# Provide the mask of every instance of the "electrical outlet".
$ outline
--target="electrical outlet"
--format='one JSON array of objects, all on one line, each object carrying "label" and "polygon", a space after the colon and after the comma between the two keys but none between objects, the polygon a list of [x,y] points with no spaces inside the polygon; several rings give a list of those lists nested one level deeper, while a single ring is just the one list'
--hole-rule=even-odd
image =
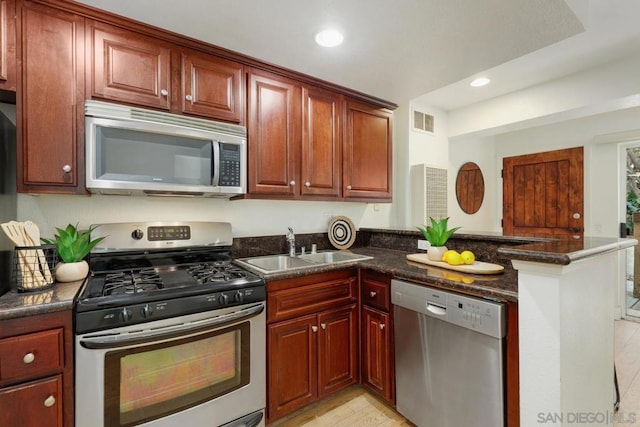
[{"label": "electrical outlet", "polygon": [[430,243],[426,240],[419,239],[417,244],[418,248],[419,249],[426,250],[430,247]]}]

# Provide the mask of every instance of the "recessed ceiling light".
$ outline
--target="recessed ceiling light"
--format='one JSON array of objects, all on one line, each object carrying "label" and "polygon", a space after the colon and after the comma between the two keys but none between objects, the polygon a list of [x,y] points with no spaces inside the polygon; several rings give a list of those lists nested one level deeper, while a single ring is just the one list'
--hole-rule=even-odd
[{"label": "recessed ceiling light", "polygon": [[321,46],[328,47],[334,47],[339,45],[343,42],[344,38],[341,33],[334,29],[328,29],[318,32],[315,36],[315,42]]},{"label": "recessed ceiling light", "polygon": [[485,77],[479,77],[481,78],[477,78],[470,82],[470,85],[473,87],[479,87],[487,85],[489,82],[490,84],[490,79],[489,79]]}]

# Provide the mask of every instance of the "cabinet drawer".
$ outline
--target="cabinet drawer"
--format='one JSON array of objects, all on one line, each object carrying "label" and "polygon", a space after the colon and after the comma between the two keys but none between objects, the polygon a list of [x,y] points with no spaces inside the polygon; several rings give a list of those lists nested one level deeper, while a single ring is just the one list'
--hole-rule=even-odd
[{"label": "cabinet drawer", "polygon": [[336,306],[352,303],[357,301],[356,281],[355,277],[343,279],[334,280],[277,291],[268,294],[267,301],[267,320],[270,322],[277,321],[312,313]]},{"label": "cabinet drawer", "polygon": [[59,375],[54,377],[17,386],[0,389],[0,412],[2,420],[2,425],[29,427],[63,426],[62,377]]},{"label": "cabinet drawer", "polygon": [[377,308],[388,312],[390,304],[389,291],[389,285],[384,283],[365,279],[362,283],[362,304]]},{"label": "cabinet drawer", "polygon": [[63,350],[63,328],[28,334],[0,340],[0,383],[25,378],[31,378],[41,374],[50,373],[62,370],[64,365]]}]

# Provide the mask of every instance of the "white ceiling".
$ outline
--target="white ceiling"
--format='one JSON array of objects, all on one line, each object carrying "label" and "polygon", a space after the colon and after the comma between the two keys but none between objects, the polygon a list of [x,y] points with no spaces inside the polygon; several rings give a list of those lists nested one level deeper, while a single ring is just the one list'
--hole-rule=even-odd
[{"label": "white ceiling", "polygon": [[[201,40],[397,103],[402,103],[415,98],[446,110],[453,109],[598,65],[634,53],[640,54],[640,1],[628,0],[316,0],[138,0],[131,1],[79,0],[84,3]],[[340,29],[345,35],[345,44],[333,49],[318,47],[313,41],[314,33],[328,25]],[[492,78],[492,84],[482,88],[469,88],[470,78],[481,74]]]}]

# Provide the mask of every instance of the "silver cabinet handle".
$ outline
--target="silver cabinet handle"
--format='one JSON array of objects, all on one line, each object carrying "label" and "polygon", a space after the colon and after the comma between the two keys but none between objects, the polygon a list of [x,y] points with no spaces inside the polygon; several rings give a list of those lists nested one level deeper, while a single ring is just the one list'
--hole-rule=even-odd
[{"label": "silver cabinet handle", "polygon": [[326,323],[321,323],[321,326],[324,331],[326,328]]},{"label": "silver cabinet handle", "polygon": [[56,402],[55,396],[51,395],[44,400],[44,406],[47,407],[52,407]]},{"label": "silver cabinet handle", "polygon": [[316,326],[312,326],[312,330],[313,332],[317,332],[318,331],[318,327]]},{"label": "silver cabinet handle", "polygon": [[377,294],[377,292],[375,291],[371,291],[370,294],[369,294],[371,298],[375,298]]},{"label": "silver cabinet handle", "polygon": [[165,89],[161,89],[160,93],[162,96],[166,96],[168,95],[168,91]]},{"label": "silver cabinet handle", "polygon": [[381,323],[379,326],[381,331],[382,330],[385,328],[385,324]]},{"label": "silver cabinet handle", "polygon": [[72,170],[71,166],[67,164],[62,167],[63,172],[68,173]]},{"label": "silver cabinet handle", "polygon": [[186,100],[192,102],[193,98],[191,94],[187,94],[185,97]]},{"label": "silver cabinet handle", "polygon": [[309,181],[306,181],[304,185],[305,185],[305,187],[309,188],[311,185]]},{"label": "silver cabinet handle", "polygon": [[291,186],[295,186],[296,184],[295,180],[291,180],[289,184]]},{"label": "silver cabinet handle", "polygon": [[353,189],[352,188],[352,186],[351,185],[347,185],[346,189],[349,190]]},{"label": "silver cabinet handle", "polygon": [[28,364],[32,363],[35,359],[35,356],[32,352],[25,354],[23,358],[23,363]]}]

